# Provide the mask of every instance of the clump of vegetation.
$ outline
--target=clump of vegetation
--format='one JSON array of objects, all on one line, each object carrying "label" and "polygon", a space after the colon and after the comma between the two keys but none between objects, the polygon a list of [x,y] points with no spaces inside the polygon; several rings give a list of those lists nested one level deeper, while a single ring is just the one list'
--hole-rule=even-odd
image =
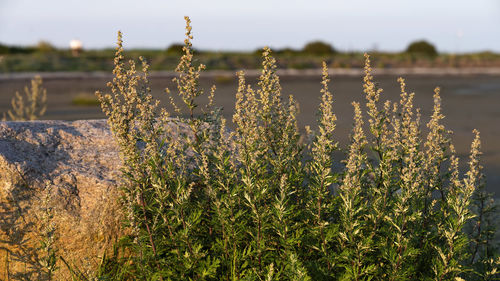
[{"label": "clump of vegetation", "polygon": [[183,46],[183,44],[176,43],[169,46],[166,51],[168,55],[169,54],[182,55],[183,51],[184,44]]},{"label": "clump of vegetation", "polygon": [[424,40],[420,40],[422,41],[417,41],[410,43],[406,50],[406,52],[411,54],[420,55],[431,57],[435,57],[439,54],[438,53],[434,45]]},{"label": "clump of vegetation", "polygon": [[[285,48],[275,50],[274,53],[277,54],[289,56],[292,55],[296,55],[300,53],[300,51],[289,47],[285,47]],[[259,56],[262,53],[261,48],[259,51]]]},{"label": "clump of vegetation", "polygon": [[37,52],[45,54],[50,53],[57,51],[56,47],[53,46],[50,42],[41,40],[37,43],[36,48]]},{"label": "clump of vegetation", "polygon": [[82,106],[96,106],[100,105],[100,102],[98,98],[95,97],[97,96],[87,93],[80,93],[72,99],[72,103],[73,105]]},{"label": "clump of vegetation", "polygon": [[[459,160],[450,139],[450,132],[443,126],[439,90],[435,90],[433,112],[427,125],[427,134],[422,133],[420,111],[413,106],[414,94],[406,91],[405,80],[399,79],[401,93],[399,102],[381,101],[382,89],[378,88],[371,74],[370,59],[366,56],[364,84],[366,104],[353,103],[354,124],[345,161],[333,158],[333,152],[338,149],[335,137],[334,95],[329,91],[327,66],[323,65],[322,96],[319,107],[318,127],[314,131],[308,128],[307,141],[302,141],[297,124],[298,105],[292,96],[283,97],[275,61],[269,48],[264,48],[262,55],[262,71],[256,87],[246,83],[244,71],[238,73],[239,83],[233,120],[235,131],[227,131],[225,121],[213,101],[215,86],[210,91],[210,103],[200,108],[195,101],[206,92],[199,87],[198,79],[204,65],[194,65],[190,21],[187,17],[186,39],[175,80],[183,106],[172,103],[177,112],[184,106],[190,113],[188,118],[173,117],[152,98],[148,81],[148,64],[142,59],[142,72],[138,74],[134,61],[124,62],[121,34],[119,32],[113,81],[109,83],[111,94],[98,94],[124,161],[123,206],[128,215],[127,226],[130,234],[122,239],[123,255],[115,255],[102,272],[102,278],[118,280],[441,280],[495,280],[500,260],[493,241],[494,224],[484,216],[491,213],[491,199],[482,190],[479,132],[474,131],[468,170],[463,176],[458,169]],[[340,160],[344,167],[337,171],[332,168]],[[466,231],[467,223],[474,225],[471,234]]]},{"label": "clump of vegetation", "polygon": [[321,41],[313,41],[315,42],[310,42],[305,45],[302,51],[304,53],[318,55],[328,55],[335,54],[336,50],[329,44]]},{"label": "clump of vegetation", "polygon": [[[24,90],[24,96],[17,92],[11,102],[12,109],[7,112],[8,115],[11,120],[16,121],[36,120],[45,114],[46,108],[47,92],[45,88],[43,88],[43,82],[41,77],[37,75],[34,79],[31,80],[31,88],[25,87]],[[4,116],[4,120],[7,118]]]},{"label": "clump of vegetation", "polygon": [[0,54],[30,54],[36,51],[34,47],[12,46],[8,45],[0,43]]}]

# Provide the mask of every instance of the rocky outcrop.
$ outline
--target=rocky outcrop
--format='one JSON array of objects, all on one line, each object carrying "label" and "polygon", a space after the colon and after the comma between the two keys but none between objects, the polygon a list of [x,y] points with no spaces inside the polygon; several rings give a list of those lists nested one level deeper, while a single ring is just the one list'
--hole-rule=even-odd
[{"label": "rocky outcrop", "polygon": [[[120,159],[117,146],[105,120],[72,121],[59,121],[0,122],[0,280],[42,280],[46,277],[44,271],[44,260],[47,249],[41,246],[43,241],[54,239],[58,257],[62,256],[69,263],[84,271],[93,267],[99,262],[98,258],[114,242],[120,231],[120,208],[118,202],[118,187],[120,175]],[[56,280],[68,280],[67,269],[59,262]]]}]

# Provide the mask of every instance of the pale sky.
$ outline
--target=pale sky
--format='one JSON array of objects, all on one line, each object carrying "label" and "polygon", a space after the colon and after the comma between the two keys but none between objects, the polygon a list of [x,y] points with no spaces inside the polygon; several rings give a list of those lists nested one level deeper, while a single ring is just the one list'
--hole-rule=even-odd
[{"label": "pale sky", "polygon": [[116,31],[121,30],[124,34],[125,48],[164,48],[174,42],[182,42],[184,35],[184,15],[189,15],[192,21],[195,48],[218,50],[252,50],[264,46],[279,48],[287,47],[300,48],[307,42],[318,39],[330,43],[336,48],[343,51],[356,50],[360,51],[376,49],[386,51],[399,51],[405,49],[409,42],[418,39],[425,39],[436,45],[439,51],[450,52],[464,52],[490,50],[500,52],[500,0],[329,0],[182,0],[20,0],[0,0],[0,44],[32,45],[41,40],[46,40],[59,47],[68,47],[71,39],[81,39],[85,48],[113,47],[116,40]]}]

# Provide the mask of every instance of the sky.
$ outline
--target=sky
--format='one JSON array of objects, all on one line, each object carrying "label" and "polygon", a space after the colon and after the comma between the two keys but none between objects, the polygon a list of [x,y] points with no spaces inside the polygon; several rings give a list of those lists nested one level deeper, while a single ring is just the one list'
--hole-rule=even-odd
[{"label": "sky", "polygon": [[126,48],[165,48],[173,43],[182,42],[184,38],[184,15],[190,16],[192,22],[195,48],[217,50],[249,51],[265,46],[276,48],[301,48],[309,41],[320,40],[330,43],[340,51],[400,51],[405,49],[409,43],[415,40],[424,39],[432,43],[442,52],[462,53],[491,50],[500,53],[500,0],[329,0],[182,0],[0,0],[0,44],[33,45],[43,39],[58,47],[68,47],[71,39],[80,39],[85,49],[113,47],[116,41],[116,31],[121,30],[124,34],[124,44]]}]

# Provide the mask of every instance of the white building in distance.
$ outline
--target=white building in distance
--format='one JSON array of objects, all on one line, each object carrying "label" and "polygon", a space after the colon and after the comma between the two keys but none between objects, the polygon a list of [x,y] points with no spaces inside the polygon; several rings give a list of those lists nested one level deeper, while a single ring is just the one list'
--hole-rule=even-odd
[{"label": "white building in distance", "polygon": [[70,48],[72,52],[73,56],[77,56],[81,53],[82,49],[82,42],[80,40],[74,39],[70,41]]}]

